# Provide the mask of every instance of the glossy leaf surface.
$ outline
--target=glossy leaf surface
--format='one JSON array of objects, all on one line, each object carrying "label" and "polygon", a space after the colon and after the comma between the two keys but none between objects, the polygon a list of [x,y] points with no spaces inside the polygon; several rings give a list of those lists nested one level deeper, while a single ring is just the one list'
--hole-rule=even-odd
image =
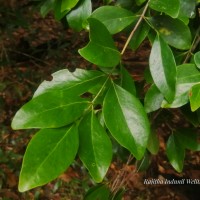
[{"label": "glossy leaf surface", "polygon": [[171,164],[177,172],[181,172],[183,170],[183,166],[185,154],[185,150],[178,139],[176,134],[172,134],[169,138],[167,142],[167,145],[166,150],[167,156]]},{"label": "glossy leaf surface", "polygon": [[120,53],[115,46],[114,42],[110,34],[107,29],[101,22],[96,19],[92,18],[89,18],[88,21],[89,21],[90,29],[90,40],[89,44],[85,47],[79,50],[80,55],[86,59],[87,60],[97,65],[104,67],[113,67],[117,65],[119,63],[120,59]]},{"label": "glossy leaf surface", "polygon": [[155,85],[154,83],[149,89],[146,94],[145,96],[144,103],[145,110],[147,113],[152,112],[157,110],[161,107],[164,97],[162,93],[161,93]]},{"label": "glossy leaf surface", "polygon": [[50,81],[46,81],[42,82],[34,94],[34,98],[40,95],[48,92],[61,91],[65,91],[66,94],[70,96],[78,96],[86,92],[90,89],[96,85],[105,81],[106,77],[105,74],[99,71],[90,70],[76,69],[76,71],[75,72],[71,72],[66,69],[55,72],[55,73],[52,74],[53,79]]},{"label": "glossy leaf surface", "polygon": [[200,84],[196,84],[198,85],[194,85],[191,89],[189,93],[189,97],[191,109],[193,112],[197,110],[200,106]]},{"label": "glossy leaf surface", "polygon": [[102,6],[94,11],[91,16],[93,18],[95,18],[102,22],[104,24],[111,34],[113,34],[117,33],[121,31],[133,22],[137,17],[131,11],[115,6]]},{"label": "glossy leaf surface", "polygon": [[38,132],[31,140],[28,146],[24,157],[21,171],[20,175],[19,186],[19,191],[23,192],[28,190],[45,184],[56,178],[67,169],[67,168],[73,161],[77,153],[78,147],[78,134],[76,126],[69,126],[71,127],[66,127],[58,129],[43,129]]},{"label": "glossy leaf surface", "polygon": [[109,90],[104,100],[103,108],[103,112],[105,123],[112,135],[118,142],[121,145],[129,150],[137,159],[141,159],[144,154],[148,140],[150,129],[149,121],[142,105],[138,99],[122,88],[117,85],[113,83],[112,87]]},{"label": "glossy leaf surface", "polygon": [[81,160],[84,164],[88,170],[93,179],[97,182],[101,182],[106,174],[111,162],[112,156],[112,146],[111,142],[104,129],[92,111],[87,115],[84,117],[79,126],[80,147],[79,148],[79,156]]},{"label": "glossy leaf surface", "polygon": [[172,108],[176,108],[184,105],[189,102],[189,92],[192,86],[197,84],[200,83],[200,73],[199,71],[194,64],[184,64],[177,67],[177,80],[176,89],[176,93],[174,101],[170,104],[168,102],[164,101],[163,100],[162,107],[167,108],[171,107]]},{"label": "glossy leaf surface", "polygon": [[172,16],[170,17],[176,18],[178,16],[180,7],[180,3],[179,0],[150,0],[149,3],[150,8],[151,8],[157,11],[167,13],[165,14]]},{"label": "glossy leaf surface", "polygon": [[157,36],[155,40],[154,41],[151,51],[149,63],[150,67],[151,74],[153,78],[155,84],[160,91],[167,100],[167,101],[172,102],[174,99],[175,94],[176,76],[176,65],[174,57],[172,52],[168,45],[165,42],[161,37]]},{"label": "glossy leaf surface", "polygon": [[191,42],[192,38],[190,30],[188,26],[184,24],[181,20],[177,19],[170,18],[169,16],[156,16],[149,19],[150,22],[156,30],[163,38],[168,44],[176,48],[181,49],[189,49],[191,45]]},{"label": "glossy leaf surface", "polygon": [[70,27],[77,31],[81,31],[84,27],[85,29],[87,25],[86,21],[87,19],[91,14],[92,10],[92,7],[91,0],[81,0],[76,9],[75,7],[66,17],[67,17],[68,24],[69,22]]},{"label": "glossy leaf surface", "polygon": [[40,128],[55,128],[67,125],[78,119],[89,105],[88,101],[78,97],[72,97],[68,96],[62,91],[54,91],[56,92],[46,93],[36,97],[23,106],[21,108],[16,114],[12,122],[12,128],[15,129]]}]

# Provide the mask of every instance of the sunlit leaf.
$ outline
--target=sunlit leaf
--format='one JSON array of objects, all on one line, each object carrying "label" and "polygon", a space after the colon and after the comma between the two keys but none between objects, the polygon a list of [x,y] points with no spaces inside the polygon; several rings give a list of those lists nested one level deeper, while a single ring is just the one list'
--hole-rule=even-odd
[{"label": "sunlit leaf", "polygon": [[73,161],[77,153],[78,147],[78,135],[77,128],[74,124],[73,126],[57,129],[43,129],[38,132],[31,140],[27,148],[23,161],[19,182],[19,191],[23,192],[31,189],[45,184],[56,178],[67,169],[67,168]]},{"label": "sunlit leaf", "polygon": [[42,82],[34,94],[34,98],[40,95],[48,92],[52,92],[60,90],[63,90],[69,96],[78,96],[86,92],[100,83],[100,84],[105,81],[106,77],[107,76],[103,73],[99,71],[90,70],[76,69],[75,72],[71,72],[66,69],[64,69],[56,72],[52,74],[53,79],[50,81],[46,81]]},{"label": "sunlit leaf", "polygon": [[91,14],[92,10],[92,7],[91,0],[81,0],[77,7],[72,10],[67,16],[67,20],[71,28],[72,28],[77,31],[81,31],[84,27],[85,29],[87,25],[86,21],[87,19]]},{"label": "sunlit leaf", "polygon": [[54,91],[56,92],[46,93],[34,98],[23,106],[21,108],[16,114],[12,122],[12,128],[15,129],[40,128],[55,128],[67,125],[78,119],[89,105],[88,101],[78,97],[73,97],[67,96],[65,92],[61,91]]},{"label": "sunlit leaf", "polygon": [[174,99],[175,94],[176,76],[176,65],[174,57],[172,52],[168,45],[165,42],[161,37],[157,36],[153,44],[151,51],[149,63],[150,67],[151,74],[153,78],[155,84],[160,91],[167,100],[167,101],[172,102]]},{"label": "sunlit leaf", "polygon": [[104,24],[111,34],[113,34],[117,33],[121,31],[126,27],[131,24],[134,20],[138,18],[131,11],[115,6],[102,6],[94,11],[91,16],[93,18],[95,18],[102,22]]},{"label": "sunlit leaf", "polygon": [[191,89],[189,93],[189,97],[191,109],[193,112],[197,110],[200,106],[200,84],[196,84],[198,85],[194,85]]},{"label": "sunlit leaf", "polygon": [[164,16],[160,15],[162,16],[157,16],[150,18],[149,19],[150,22],[156,30],[168,44],[176,48],[181,49],[189,49],[191,45],[191,42],[192,38],[190,30],[188,26],[184,24],[181,20],[177,19],[174,19],[168,16]]},{"label": "sunlit leaf", "polygon": [[195,52],[194,59],[195,63],[198,68],[200,69],[200,51],[196,53]]},{"label": "sunlit leaf", "polygon": [[79,1],[80,0],[62,0],[61,8],[61,12],[63,12],[63,11],[72,9]]},{"label": "sunlit leaf", "polygon": [[176,18],[178,16],[180,8],[180,4],[179,0],[150,0],[149,3],[150,8],[151,8],[157,11],[167,13],[165,14],[172,16],[170,17]]},{"label": "sunlit leaf", "polygon": [[84,117],[79,126],[80,147],[79,148],[79,156],[81,160],[89,171],[93,179],[97,182],[101,182],[106,174],[111,162],[112,156],[112,146],[111,142],[104,129],[92,111],[89,114]]},{"label": "sunlit leaf", "polygon": [[88,21],[89,21],[90,29],[90,40],[89,44],[85,47],[79,50],[80,55],[86,59],[87,60],[97,65],[104,67],[113,67],[117,65],[119,63],[120,59],[120,53],[115,46],[114,42],[110,34],[106,28],[101,22],[96,19],[92,18],[89,18]]},{"label": "sunlit leaf", "polygon": [[176,132],[169,137],[167,144],[166,150],[167,156],[171,164],[177,172],[181,172],[183,169],[184,160],[185,154],[185,150],[184,148],[178,139],[176,135]]},{"label": "sunlit leaf", "polygon": [[141,159],[143,157],[147,144],[150,131],[150,127],[148,119],[143,107],[139,100],[124,89],[113,83],[113,86],[109,90],[104,100],[103,108],[103,112],[105,123],[112,135],[118,142],[121,145],[129,150],[137,159]]}]

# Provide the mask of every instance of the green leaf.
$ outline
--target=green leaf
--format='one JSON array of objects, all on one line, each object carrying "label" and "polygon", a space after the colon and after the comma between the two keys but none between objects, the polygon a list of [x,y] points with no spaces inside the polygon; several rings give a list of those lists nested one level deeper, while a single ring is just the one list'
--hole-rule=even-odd
[{"label": "green leaf", "polygon": [[67,125],[78,119],[89,105],[88,101],[78,97],[74,97],[68,96],[65,92],[61,91],[54,91],[56,92],[46,93],[34,98],[22,107],[16,114],[12,122],[12,128],[16,130],[17,129],[40,128],[55,128]]},{"label": "green leaf", "polygon": [[139,26],[135,32],[134,35],[130,41],[130,44],[129,42],[130,47],[134,50],[136,50],[147,36],[149,32],[150,28],[150,27],[144,20]]},{"label": "green leaf", "polygon": [[94,11],[91,16],[91,17],[96,19],[100,21],[104,24],[111,34],[113,34],[117,33],[121,31],[129,25],[134,22],[134,20],[138,18],[138,17],[134,15],[135,14],[130,11],[116,6],[102,6]]},{"label": "green leaf", "polygon": [[120,59],[120,53],[115,46],[114,42],[110,34],[104,25],[99,21],[95,19],[89,17],[88,22],[89,20],[90,30],[90,40],[89,44],[85,47],[79,50],[80,55],[86,59],[87,60],[97,65],[104,67],[113,67],[117,65],[119,63]]},{"label": "green leaf", "polygon": [[56,178],[67,169],[67,168],[73,161],[77,153],[78,147],[78,135],[77,128],[74,124],[73,126],[65,128],[55,129],[43,129],[38,132],[31,140],[28,146],[24,156],[22,167],[20,174],[19,185],[19,191],[23,192],[31,189],[45,184]]},{"label": "green leaf", "polygon": [[79,148],[79,156],[81,160],[88,170],[93,179],[97,182],[101,182],[105,176],[110,165],[112,157],[112,146],[111,142],[104,129],[94,114],[94,112],[93,111],[84,117],[79,126],[80,147]]},{"label": "green leaf", "polygon": [[140,6],[145,2],[147,1],[145,0],[135,0],[137,5]]},{"label": "green leaf", "polygon": [[80,0],[62,0],[61,8],[61,12],[63,12],[67,10],[71,10],[79,1]]},{"label": "green leaf", "polygon": [[167,45],[161,37],[157,36],[155,40],[154,41],[151,51],[149,63],[150,67],[151,74],[153,78],[155,84],[160,91],[167,100],[167,101],[172,102],[174,99],[175,94],[176,76],[176,65],[174,57],[172,52],[168,45]]},{"label": "green leaf", "polygon": [[195,14],[196,0],[179,0],[180,2],[180,9],[178,17],[180,19],[188,24],[189,20],[189,18],[192,18]]},{"label": "green leaf", "polygon": [[91,15],[92,9],[92,7],[91,0],[81,0],[77,7],[72,10],[67,16],[67,20],[70,26],[70,27],[79,32],[80,31],[84,28],[86,28],[87,24],[86,22],[87,18]]},{"label": "green leaf", "polygon": [[170,162],[173,167],[177,172],[181,172],[183,169],[184,160],[185,154],[185,150],[184,148],[179,141],[176,135],[177,134],[172,134],[169,138],[167,142],[166,150],[167,156]]},{"label": "green leaf", "polygon": [[176,18],[178,16],[180,8],[180,4],[179,0],[150,0],[149,3],[149,7],[157,11],[167,13],[165,14],[172,16],[170,17]]},{"label": "green leaf", "polygon": [[176,48],[186,50],[184,49],[189,49],[191,46],[191,42],[192,38],[190,30],[188,26],[184,24],[181,20],[177,19],[170,18],[169,16],[154,16],[156,17],[149,18],[149,21],[153,26],[156,30],[168,44]]},{"label": "green leaf", "polygon": [[152,130],[150,134],[147,146],[147,148],[151,154],[157,155],[156,154],[158,153],[159,149],[159,140],[157,135],[155,131],[156,130]]},{"label": "green leaf", "polygon": [[122,88],[123,88],[129,92],[133,95],[136,95],[136,91],[135,84],[133,80],[133,79],[128,71],[121,65],[121,84]]},{"label": "green leaf", "polygon": [[71,10],[69,9],[67,10],[66,8],[63,12],[62,10],[61,6],[62,8],[62,0],[56,0],[54,4],[54,12],[55,18],[56,20],[60,20]]},{"label": "green leaf", "polygon": [[98,185],[94,187],[89,190],[84,198],[84,200],[109,200],[110,192],[109,188],[105,185]]},{"label": "green leaf", "polygon": [[65,91],[65,93],[69,96],[77,96],[81,95],[89,90],[99,83],[103,83],[106,79],[107,78],[105,74],[99,71],[89,70],[78,69],[77,68],[75,72],[70,72],[66,69],[55,72],[55,73],[52,74],[53,79],[50,81],[45,81],[41,84],[40,85],[34,94],[34,98],[40,95],[48,92],[52,92],[60,90]]},{"label": "green leaf", "polygon": [[193,151],[200,151],[200,143],[198,141],[198,136],[197,132],[193,132],[195,131],[191,129],[180,129],[182,130],[178,130],[176,134],[177,138],[184,147],[185,148],[186,148]]},{"label": "green leaf", "polygon": [[200,84],[196,84],[198,85],[194,85],[191,89],[189,94],[189,98],[191,107],[191,109],[193,112],[197,110],[200,106]]},{"label": "green leaf", "polygon": [[103,112],[105,123],[112,135],[118,142],[121,145],[129,150],[138,160],[142,158],[144,154],[147,144],[150,131],[150,127],[148,119],[143,107],[139,100],[128,92],[122,88],[113,83],[112,87],[109,90],[104,100],[103,107]]},{"label": "green leaf", "polygon": [[55,0],[46,0],[43,4],[40,9],[40,14],[41,12],[42,17],[45,17],[51,9],[52,11],[54,7]]},{"label": "green leaf", "polygon": [[147,171],[147,170],[151,163],[151,157],[149,153],[149,152],[146,151],[143,158],[138,162],[137,163],[137,172]]},{"label": "green leaf", "polygon": [[177,80],[176,89],[176,93],[174,101],[170,104],[168,102],[164,101],[163,100],[162,107],[167,108],[176,108],[184,105],[189,102],[189,91],[193,85],[200,83],[200,72],[196,67],[194,64],[184,64],[177,67]]},{"label": "green leaf", "polygon": [[149,89],[146,94],[145,96],[144,103],[145,110],[147,113],[152,112],[158,110],[161,106],[164,98],[163,94],[159,91],[155,84],[153,84]]},{"label": "green leaf", "polygon": [[196,53],[195,52],[194,59],[195,63],[198,68],[200,69],[200,51]]}]

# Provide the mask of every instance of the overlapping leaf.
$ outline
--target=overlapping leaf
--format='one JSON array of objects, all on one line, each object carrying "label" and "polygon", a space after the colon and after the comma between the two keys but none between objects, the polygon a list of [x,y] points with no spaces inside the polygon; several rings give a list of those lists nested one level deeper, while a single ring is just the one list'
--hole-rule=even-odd
[{"label": "overlapping leaf", "polygon": [[152,112],[157,110],[161,107],[164,97],[162,93],[161,93],[155,85],[154,83],[149,89],[146,94],[145,96],[144,103],[145,110],[147,113]]},{"label": "overlapping leaf", "polygon": [[195,52],[194,59],[195,63],[198,68],[200,69],[200,51],[196,53]]},{"label": "overlapping leaf", "polygon": [[41,95],[34,98],[22,107],[16,114],[12,122],[12,128],[15,129],[41,128],[55,128],[67,125],[71,123],[80,117],[84,111],[89,105],[89,103],[87,100],[77,97],[73,97],[67,96],[67,92],[59,91],[49,93],[45,93]]},{"label": "overlapping leaf", "polygon": [[165,14],[172,16],[170,17],[176,18],[178,16],[180,8],[180,4],[179,0],[150,0],[149,3],[150,8],[151,8],[157,11],[167,13]]},{"label": "overlapping leaf", "polygon": [[149,19],[150,22],[156,30],[168,44],[176,48],[181,49],[189,49],[191,45],[191,42],[192,38],[190,30],[188,26],[184,24],[181,20],[177,19],[170,18],[169,16],[156,16],[154,17],[149,18]]},{"label": "overlapping leaf", "polygon": [[165,42],[160,36],[157,36],[155,40],[154,41],[151,51],[149,63],[150,67],[151,74],[153,78],[155,84],[160,91],[167,100],[167,101],[172,102],[174,99],[175,94],[176,76],[176,65],[174,57],[172,52],[168,45]]},{"label": "overlapping leaf", "polygon": [[78,133],[77,128],[74,124],[73,126],[57,129],[45,129],[41,130],[33,137],[28,146],[24,157],[19,181],[19,191],[22,192],[29,190],[35,187],[43,185],[58,177],[62,173],[66,170],[66,169],[73,161],[77,153],[78,147]]},{"label": "overlapping leaf", "polygon": [[53,79],[50,81],[45,81],[39,86],[34,95],[34,98],[44,93],[57,91],[60,90],[64,90],[67,95],[70,96],[78,96],[86,92],[93,87],[98,84],[101,84],[106,78],[105,74],[101,72],[92,70],[88,70],[78,69],[77,68],[75,72],[70,72],[66,69],[58,71],[56,73],[52,74]]},{"label": "overlapping leaf", "polygon": [[79,148],[79,156],[81,160],[89,171],[93,179],[97,182],[101,182],[103,179],[110,165],[112,156],[112,146],[111,142],[104,129],[92,111],[87,115],[84,117],[79,126],[80,147]]},{"label": "overlapping leaf", "polygon": [[162,107],[167,108],[176,108],[185,105],[189,100],[189,91],[193,85],[200,83],[200,72],[196,67],[194,64],[184,64],[177,67],[177,80],[176,89],[176,93],[174,101],[170,104],[168,102],[164,101],[163,100]]},{"label": "overlapping leaf", "polygon": [[147,145],[150,129],[149,122],[146,114],[142,105],[138,99],[122,88],[113,83],[112,87],[109,90],[104,100],[103,108],[103,112],[105,123],[112,135],[118,142],[120,144],[124,147],[128,149],[137,159],[141,159],[143,156]]},{"label": "overlapping leaf", "polygon": [[61,8],[61,12],[65,11],[66,10],[70,10],[80,1],[78,0],[62,0]]},{"label": "overlapping leaf", "polygon": [[113,67],[117,65],[119,63],[120,59],[120,53],[115,46],[114,42],[110,34],[106,28],[101,22],[96,19],[92,18],[89,18],[88,21],[89,21],[90,29],[90,40],[89,44],[85,47],[79,50],[80,55],[90,62],[103,67]]},{"label": "overlapping leaf", "polygon": [[81,31],[84,27],[85,29],[87,25],[86,21],[87,19],[91,14],[92,10],[92,7],[91,0],[81,0],[77,7],[78,8],[73,9],[67,16],[67,20],[71,28],[72,28],[77,31]]},{"label": "overlapping leaf", "polygon": [[121,31],[133,22],[134,20],[138,18],[130,11],[123,8],[118,7],[114,6],[102,6],[94,11],[91,16],[93,18],[95,18],[102,22],[104,24],[111,34],[113,34],[117,33]]}]

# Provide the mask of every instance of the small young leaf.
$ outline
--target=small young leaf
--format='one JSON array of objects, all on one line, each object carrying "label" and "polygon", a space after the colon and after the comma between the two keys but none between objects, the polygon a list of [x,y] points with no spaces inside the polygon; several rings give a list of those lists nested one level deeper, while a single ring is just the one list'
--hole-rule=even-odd
[{"label": "small young leaf", "polygon": [[195,131],[191,129],[180,129],[182,130],[178,130],[177,134],[176,132],[177,138],[184,147],[185,148],[186,148],[193,151],[199,151],[200,149],[200,143],[198,141],[198,136],[197,132],[193,132]]},{"label": "small young leaf", "polygon": [[193,112],[197,110],[200,106],[200,84],[196,84],[198,85],[194,85],[191,89],[189,93],[189,97],[191,108],[191,109]]},{"label": "small young leaf", "polygon": [[149,3],[150,8],[151,8],[157,11],[167,13],[165,14],[172,16],[170,17],[176,18],[178,16],[180,8],[180,4],[179,0],[150,0]]},{"label": "small young leaf", "polygon": [[113,83],[112,87],[109,90],[104,100],[103,107],[103,112],[105,123],[112,135],[118,142],[121,145],[129,150],[138,160],[142,158],[145,152],[147,144],[150,131],[150,127],[148,119],[143,107],[139,100],[128,92],[119,86]]},{"label": "small young leaf", "polygon": [[94,114],[94,112],[93,111],[84,117],[79,126],[80,147],[79,148],[79,156],[81,160],[89,171],[89,172],[93,179],[97,182],[101,182],[106,174],[111,162],[112,156],[112,145],[110,140],[107,134]]},{"label": "small young leaf", "polygon": [[151,74],[156,85],[168,102],[172,102],[174,99],[175,94],[176,76],[176,65],[174,57],[172,51],[162,38],[158,35],[155,40],[152,47],[149,62]]},{"label": "small young leaf", "polygon": [[121,84],[122,88],[123,88],[128,91],[133,95],[136,95],[136,91],[135,84],[132,77],[131,77],[129,72],[122,66],[121,67]]},{"label": "small young leaf", "polygon": [[138,18],[131,11],[115,6],[102,6],[94,11],[91,16],[91,17],[96,19],[100,21],[104,24],[111,34],[113,34],[117,33],[121,31],[129,25],[136,19]]},{"label": "small young leaf", "polygon": [[150,134],[147,146],[147,148],[150,152],[152,154],[156,155],[158,153],[159,149],[159,140],[157,135],[156,134],[155,130],[152,130]]},{"label": "small young leaf", "polygon": [[86,59],[87,60],[97,65],[104,67],[113,67],[117,65],[119,63],[120,59],[120,53],[115,46],[114,42],[110,34],[106,28],[101,22],[96,19],[92,18],[89,18],[88,20],[90,27],[90,40],[89,44],[85,47],[79,50],[80,55]]},{"label": "small young leaf", "polygon": [[67,16],[67,20],[71,28],[72,28],[77,31],[81,31],[84,27],[85,29],[87,25],[86,21],[87,19],[91,14],[92,10],[92,7],[91,0],[81,0],[77,7],[72,10]]},{"label": "small young leaf", "polygon": [[43,18],[44,17],[48,14],[49,11],[54,9],[54,6],[55,0],[48,0],[44,1],[44,2],[40,9],[40,12]]},{"label": "small young leaf", "polygon": [[67,125],[78,119],[89,105],[88,101],[78,97],[73,97],[67,96],[65,92],[61,91],[54,91],[56,92],[46,93],[34,98],[22,107],[16,114],[12,122],[12,128],[16,130],[17,129],[40,128],[55,128]]},{"label": "small young leaf", "polygon": [[52,92],[60,90],[63,90],[69,96],[79,96],[86,92],[100,83],[100,84],[104,82],[106,78],[107,78],[105,74],[99,71],[89,70],[78,69],[77,68],[75,72],[70,72],[66,69],[55,72],[55,73],[52,74],[53,79],[50,81],[46,81],[42,82],[34,94],[33,98],[34,98],[40,95],[48,92]]},{"label": "small young leaf", "polygon": [[160,108],[164,98],[163,94],[159,91],[155,84],[153,84],[149,89],[146,94],[145,96],[144,103],[145,110],[147,113],[155,111],[159,109]]},{"label": "small young leaf", "polygon": [[130,44],[130,47],[134,50],[136,50],[147,36],[149,31],[150,27],[144,20],[137,29],[134,34],[134,35],[130,41],[129,46]]},{"label": "small young leaf", "polygon": [[73,161],[77,153],[78,147],[78,133],[77,128],[74,124],[73,126],[57,129],[43,129],[38,132],[31,140],[27,148],[26,152],[24,156],[22,167],[20,174],[19,185],[19,191],[23,192],[31,189],[45,184],[56,178],[67,169],[67,168]]},{"label": "small young leaf", "polygon": [[200,69],[200,51],[196,53],[195,52],[194,59],[195,63],[198,68]]},{"label": "small young leaf", "polygon": [[61,8],[61,12],[63,12],[67,10],[71,10],[79,1],[80,0],[62,0]]},{"label": "small young leaf", "polygon": [[166,150],[167,156],[171,164],[177,172],[181,172],[183,168],[185,154],[185,150],[184,148],[177,138],[176,134],[172,134],[169,138],[167,142],[167,145]]},{"label": "small young leaf", "polygon": [[84,198],[84,200],[109,200],[110,192],[109,188],[105,185],[98,185],[94,187],[89,190]]},{"label": "small young leaf", "polygon": [[190,30],[188,26],[178,19],[174,19],[169,17],[170,16],[164,16],[160,15],[162,16],[157,16],[150,18],[149,17],[149,21],[167,43],[172,46],[179,49],[189,49],[191,45],[191,42],[192,38]]}]

